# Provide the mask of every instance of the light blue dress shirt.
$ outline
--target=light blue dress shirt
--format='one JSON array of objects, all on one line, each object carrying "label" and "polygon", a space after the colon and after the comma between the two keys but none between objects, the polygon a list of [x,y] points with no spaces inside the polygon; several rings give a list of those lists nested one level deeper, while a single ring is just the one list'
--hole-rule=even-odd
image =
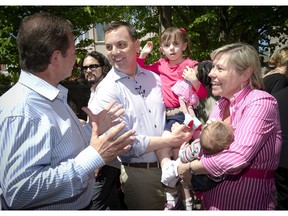
[{"label": "light blue dress shirt", "polygon": [[80,209],[86,207],[91,200],[94,184],[94,174],[96,169],[104,165],[103,159],[93,147],[89,146],[89,142],[91,134],[91,126],[86,131],[80,124],[78,119],[67,103],[67,89],[60,85],[56,88],[45,81],[30,73],[22,71],[18,82],[0,98],[0,156],[1,160],[0,169],[0,191],[2,203],[2,208],[21,209]]},{"label": "light blue dress shirt", "polygon": [[117,70],[113,67],[102,81],[98,85],[96,89],[96,100],[90,101],[89,107],[91,108],[93,113],[98,113],[113,100],[117,100],[117,104],[123,104],[125,112],[121,117],[126,126],[122,132],[134,129],[136,132],[136,140],[132,145],[130,151],[120,156],[119,157],[120,161],[129,163],[152,162],[158,161],[155,151],[144,153],[149,143],[150,136],[161,136],[164,130],[165,120],[165,106],[161,91],[161,84],[159,75],[137,66],[137,72],[134,78],[129,76],[122,72]]}]

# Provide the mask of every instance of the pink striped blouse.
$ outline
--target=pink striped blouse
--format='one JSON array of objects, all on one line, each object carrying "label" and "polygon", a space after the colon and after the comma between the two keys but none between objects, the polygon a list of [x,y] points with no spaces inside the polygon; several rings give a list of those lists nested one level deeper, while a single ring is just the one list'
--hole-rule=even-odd
[{"label": "pink striped blouse", "polygon": [[[275,192],[274,178],[268,180],[245,177],[237,175],[242,169],[248,166],[252,169],[263,170],[275,170],[278,166],[282,141],[278,108],[276,99],[266,92],[258,90],[251,90],[248,86],[235,95],[230,100],[230,123],[235,129],[235,140],[228,149],[213,155],[206,155],[201,158],[201,162],[207,171],[214,176],[227,175],[225,180],[209,191],[204,193],[201,207],[206,210],[266,210],[275,208]],[[209,117],[223,120],[223,113],[226,106],[229,102],[227,98],[221,98],[216,104]]]}]

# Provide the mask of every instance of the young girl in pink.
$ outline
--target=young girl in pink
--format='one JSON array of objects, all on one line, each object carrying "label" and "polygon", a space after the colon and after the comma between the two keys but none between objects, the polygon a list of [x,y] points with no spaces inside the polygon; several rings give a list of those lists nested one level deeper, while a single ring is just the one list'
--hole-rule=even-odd
[{"label": "young girl in pink", "polygon": [[[200,132],[201,122],[197,119],[190,102],[185,99],[190,99],[190,95],[196,96],[196,103],[200,99],[207,97],[207,90],[197,78],[195,74],[191,74],[196,70],[191,70],[188,68],[194,68],[199,62],[192,60],[188,57],[190,53],[189,46],[189,36],[184,28],[170,27],[163,32],[160,39],[160,50],[163,55],[159,60],[149,65],[145,65],[146,56],[153,51],[153,45],[152,41],[147,42],[143,48],[137,61],[139,65],[160,75],[163,96],[166,107],[166,123],[163,135],[168,135],[171,131],[172,125],[176,122],[181,124],[184,123],[189,127]],[[176,188],[177,181],[174,177],[178,175],[176,171],[177,167],[176,160],[178,157],[179,148],[172,150],[173,160],[161,162],[162,172],[161,182],[165,185],[168,186],[166,196],[168,209],[177,209],[178,198]],[[185,89],[189,97],[177,94],[183,92],[177,87],[183,87],[183,83],[185,84]],[[185,80],[183,72],[187,74],[187,78],[190,77],[189,81]],[[159,151],[167,151],[167,149],[162,149]],[[195,101],[191,104],[195,106]],[[178,80],[182,80],[178,84]],[[175,91],[173,93],[172,86]]]}]

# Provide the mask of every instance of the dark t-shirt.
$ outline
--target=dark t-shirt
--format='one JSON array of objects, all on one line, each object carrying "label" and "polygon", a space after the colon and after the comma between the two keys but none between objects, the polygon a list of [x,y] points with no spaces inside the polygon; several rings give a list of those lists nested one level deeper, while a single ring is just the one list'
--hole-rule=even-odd
[{"label": "dark t-shirt", "polygon": [[264,88],[264,90],[271,94],[274,93],[275,93],[287,86],[288,86],[288,78],[283,74],[277,73],[272,74],[268,75],[263,78]]},{"label": "dark t-shirt", "polygon": [[288,118],[288,87],[286,87],[276,93],[272,94],[276,99],[278,103],[279,108],[280,120],[281,127],[282,133],[282,146],[280,160],[279,167],[285,168],[288,169],[288,126],[287,122]]}]

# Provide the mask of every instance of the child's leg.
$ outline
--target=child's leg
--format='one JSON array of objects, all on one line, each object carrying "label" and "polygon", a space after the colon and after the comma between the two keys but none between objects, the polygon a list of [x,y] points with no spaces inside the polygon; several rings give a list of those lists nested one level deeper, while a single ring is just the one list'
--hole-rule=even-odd
[{"label": "child's leg", "polygon": [[[175,170],[174,165],[175,161],[171,159],[172,149],[170,148],[161,148],[163,149],[156,150],[156,153],[161,165],[162,174],[161,177],[161,181],[165,186],[167,203],[166,204],[165,210],[174,210],[178,207],[177,204],[179,204],[178,194],[177,192],[176,185],[179,179],[179,177],[175,174]],[[165,130],[162,136],[167,136],[172,132],[166,131]]]},{"label": "child's leg", "polygon": [[193,197],[191,193],[191,188],[187,185],[185,184],[183,180],[180,181],[183,188],[184,198],[184,203],[186,210],[192,210],[193,208]]},{"label": "child's leg", "polygon": [[194,106],[187,106],[187,111],[192,117],[196,117],[193,107]]},{"label": "child's leg", "polygon": [[[166,197],[167,201],[166,205],[165,210],[175,210],[179,208],[179,204],[181,204],[180,200],[178,196],[177,185],[179,179],[177,171],[178,161],[175,160],[179,157],[178,156],[178,151],[180,150],[170,151],[173,149],[169,148],[161,148],[163,149],[156,150],[156,153],[161,165],[162,174],[161,177],[161,184],[162,182],[165,186],[166,192]],[[178,123],[183,122],[183,117],[182,113],[178,113],[177,116],[171,116],[171,118],[165,120],[168,122],[165,127],[166,129],[163,133],[162,136],[169,136],[171,132],[167,129],[172,128],[173,123],[180,122]],[[174,160],[171,160],[171,155],[172,157]],[[170,125],[171,127],[168,126]]]},{"label": "child's leg", "polygon": [[162,168],[161,182],[165,185],[166,195],[166,199],[167,201],[166,206],[164,210],[175,210],[179,209],[181,202],[181,201],[178,196],[177,185],[177,184],[179,180],[178,174],[176,170],[177,170],[178,161],[172,160],[170,160],[165,162],[163,167]]},{"label": "child's leg", "polygon": [[[201,130],[202,124],[202,123],[196,116],[192,106],[188,106],[187,108],[190,118],[189,116],[189,121],[191,121],[192,121],[192,128],[194,131]],[[185,119],[186,121],[186,117],[185,115]],[[191,124],[190,122],[189,123]]]},{"label": "child's leg", "polygon": [[[173,150],[169,147],[165,148],[164,148],[157,150],[156,151],[157,156],[160,162],[161,168],[163,168],[165,163],[171,160],[171,150]],[[168,131],[165,130],[162,135],[163,136],[168,136],[172,133],[169,131]]]},{"label": "child's leg", "polygon": [[184,114],[184,115],[189,114],[189,111],[185,102],[182,98],[179,97],[178,99],[179,101],[180,107],[182,111]]},{"label": "child's leg", "polygon": [[187,106],[183,99],[182,100],[179,96],[178,100],[179,99],[180,106],[185,117],[184,122],[184,124],[188,127],[192,127],[193,123],[193,120],[191,115],[190,114]]},{"label": "child's leg", "polygon": [[167,187],[165,188],[166,190],[166,198],[167,202],[164,210],[178,210],[180,206],[180,202],[177,189],[175,186],[175,188],[171,188]]}]

